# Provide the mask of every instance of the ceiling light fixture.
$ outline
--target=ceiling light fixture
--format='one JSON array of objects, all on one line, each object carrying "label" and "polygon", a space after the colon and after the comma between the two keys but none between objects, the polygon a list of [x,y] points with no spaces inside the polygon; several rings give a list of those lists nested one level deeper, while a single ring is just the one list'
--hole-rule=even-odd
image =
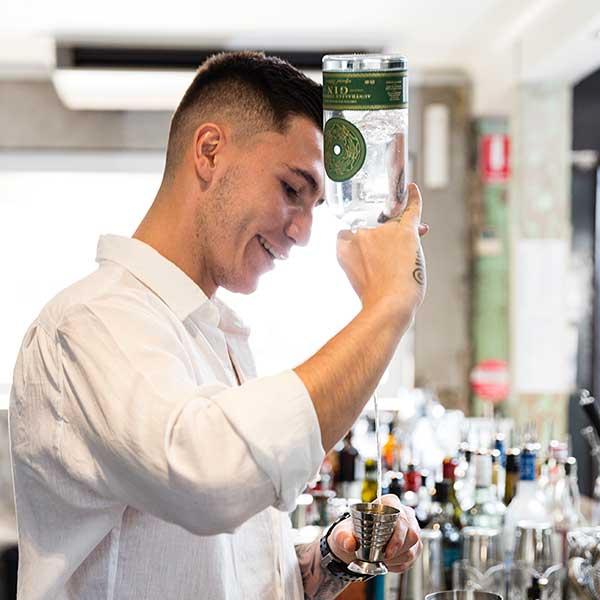
[{"label": "ceiling light fixture", "polygon": [[[195,70],[109,69],[57,68],[53,73],[52,80],[59,98],[66,107],[72,110],[127,110],[174,111],[194,77]],[[320,84],[322,79],[321,72],[317,70],[304,70],[305,74]]]}]

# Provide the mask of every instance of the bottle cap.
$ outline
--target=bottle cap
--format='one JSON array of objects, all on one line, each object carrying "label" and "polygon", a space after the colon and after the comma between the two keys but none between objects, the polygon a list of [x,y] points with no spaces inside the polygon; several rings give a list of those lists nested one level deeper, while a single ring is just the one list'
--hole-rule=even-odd
[{"label": "bottle cap", "polygon": [[397,476],[395,476],[391,479],[387,493],[394,494],[400,498],[401,498],[404,490],[403,479]]},{"label": "bottle cap", "polygon": [[513,449],[509,449],[506,454],[506,471],[510,473],[520,473],[520,451],[517,447]]},{"label": "bottle cap", "polygon": [[556,440],[552,440],[549,445],[549,452],[550,456],[558,461],[563,462],[568,458],[568,443]]},{"label": "bottle cap", "polygon": [[377,464],[376,460],[371,458],[367,458],[364,463],[365,472],[366,471],[373,471],[377,470]]},{"label": "bottle cap", "polygon": [[407,491],[417,492],[421,485],[421,473],[418,472],[414,464],[409,464],[407,471],[404,475],[405,481],[405,486]]},{"label": "bottle cap", "polygon": [[357,72],[366,71],[406,70],[407,66],[407,61],[405,57],[398,55],[370,54],[339,54],[337,55],[325,55],[322,60],[323,68],[324,71],[353,71]]},{"label": "bottle cap", "polygon": [[504,436],[502,433],[498,433],[495,440],[494,444],[494,448],[499,451],[500,457],[500,463],[503,468],[505,468],[506,450]]},{"label": "bottle cap", "polygon": [[572,474],[576,473],[577,469],[577,462],[575,458],[576,457],[568,457],[564,464],[565,473],[568,477]]},{"label": "bottle cap", "polygon": [[448,502],[449,498],[449,490],[450,486],[448,480],[442,480],[444,481],[439,481],[435,483],[435,495],[434,500],[440,503],[444,503]]},{"label": "bottle cap", "polygon": [[442,469],[442,476],[444,480],[448,480],[453,481],[455,480],[455,471],[457,464],[456,458],[448,457],[443,460]]},{"label": "bottle cap", "polygon": [[520,471],[520,481],[535,481],[536,477],[535,473],[536,459],[536,455],[534,451],[526,447],[521,454]]}]

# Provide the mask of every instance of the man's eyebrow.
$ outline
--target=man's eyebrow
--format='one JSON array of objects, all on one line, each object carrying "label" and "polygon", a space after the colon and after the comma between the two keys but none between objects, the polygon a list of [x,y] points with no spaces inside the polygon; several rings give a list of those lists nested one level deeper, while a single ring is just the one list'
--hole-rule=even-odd
[{"label": "man's eyebrow", "polygon": [[[299,176],[305,179],[305,180],[309,185],[313,193],[317,191],[319,187],[315,179],[312,174],[305,170],[300,168],[291,166],[286,163],[285,165],[290,171]],[[324,198],[320,198],[315,205],[319,205],[324,202]]]}]

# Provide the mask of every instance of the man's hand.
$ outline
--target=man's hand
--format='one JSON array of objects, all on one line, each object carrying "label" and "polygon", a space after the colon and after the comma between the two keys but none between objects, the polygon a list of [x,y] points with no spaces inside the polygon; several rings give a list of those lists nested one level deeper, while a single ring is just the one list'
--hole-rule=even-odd
[{"label": "man's hand", "polygon": [[314,405],[320,426],[323,448],[329,451],[352,425],[373,393],[393,355],[401,338],[413,321],[417,309],[422,302],[426,291],[426,267],[419,237],[427,232],[428,227],[421,224],[421,197],[417,185],[411,184],[408,190],[407,206],[402,214],[373,229],[362,229],[355,233],[344,231],[339,233],[337,249],[338,259],[362,303],[362,309],[349,324],[330,340],[312,357],[294,369],[306,388]]},{"label": "man's hand", "polygon": [[408,313],[412,314],[422,303],[426,289],[426,267],[419,236],[426,234],[428,227],[421,224],[421,194],[413,182],[408,189],[408,200],[405,210],[398,216],[384,224],[372,229],[361,229],[354,233],[347,230],[339,232],[337,249],[339,261],[365,309],[383,302],[404,314]]},{"label": "man's hand", "polygon": [[[401,511],[392,535],[385,549],[385,564],[391,572],[404,572],[411,566],[422,550],[422,543],[420,539],[420,529],[412,509],[401,504],[397,496],[390,494],[381,497],[381,503],[397,508]],[[356,537],[354,535],[350,517],[337,525],[329,537],[328,541],[332,551],[340,560],[350,564],[355,558],[355,552],[358,546]]]}]

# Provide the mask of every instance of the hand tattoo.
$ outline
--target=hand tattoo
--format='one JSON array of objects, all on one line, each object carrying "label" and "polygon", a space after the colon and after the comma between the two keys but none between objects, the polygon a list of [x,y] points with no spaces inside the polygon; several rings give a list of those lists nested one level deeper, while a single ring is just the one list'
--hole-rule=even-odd
[{"label": "hand tattoo", "polygon": [[424,286],[426,274],[425,269],[425,261],[422,252],[421,248],[419,248],[417,254],[415,265],[415,268],[412,273],[415,280],[419,285]]}]

